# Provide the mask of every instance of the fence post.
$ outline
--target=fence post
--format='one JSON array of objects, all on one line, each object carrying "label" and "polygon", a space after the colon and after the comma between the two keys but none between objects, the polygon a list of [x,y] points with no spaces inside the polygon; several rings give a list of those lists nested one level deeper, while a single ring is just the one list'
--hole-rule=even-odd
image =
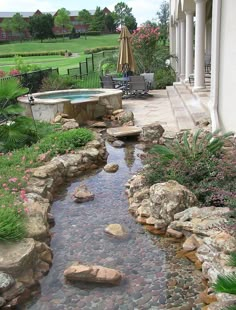
[{"label": "fence post", "polygon": [[92,70],[94,73],[94,56],[92,52]]},{"label": "fence post", "polygon": [[86,72],[88,76],[88,58],[86,58]]},{"label": "fence post", "polygon": [[81,65],[81,61],[79,64],[80,78],[81,80],[82,78],[82,74]]}]

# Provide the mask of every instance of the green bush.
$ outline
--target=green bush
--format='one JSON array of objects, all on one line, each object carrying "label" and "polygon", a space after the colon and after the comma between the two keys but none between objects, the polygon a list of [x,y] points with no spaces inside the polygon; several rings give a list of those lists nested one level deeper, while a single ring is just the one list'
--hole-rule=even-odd
[{"label": "green bush", "polygon": [[79,80],[78,80],[74,77],[68,75],[66,76],[61,76],[55,73],[53,73],[48,76],[44,77],[42,81],[42,85],[41,86],[40,91],[50,91],[57,90],[72,89],[79,88]]},{"label": "green bush", "polygon": [[61,50],[57,51],[51,51],[33,52],[17,52],[17,54],[15,53],[0,53],[0,58],[7,58],[19,56],[23,57],[38,56],[42,56],[59,55],[63,55],[64,57],[65,51],[66,50]]},{"label": "green bush", "polygon": [[76,129],[63,132],[58,132],[48,136],[40,141],[37,145],[38,148],[41,153],[44,153],[49,151],[51,156],[54,156],[58,154],[63,154],[71,151],[84,145],[88,142],[93,139],[93,133],[87,129],[83,128],[78,128],[80,129]]},{"label": "green bush", "polygon": [[101,47],[97,47],[95,48],[85,49],[84,52],[85,54],[89,54],[101,52],[107,50],[116,50],[120,47],[116,46],[105,46]]},{"label": "green bush", "polygon": [[81,36],[86,36],[84,35],[89,36],[98,36],[102,34],[100,31],[88,31],[85,33],[81,33]]},{"label": "green bush", "polygon": [[165,86],[173,85],[173,84],[176,80],[176,78],[174,70],[170,67],[165,67],[167,68],[163,68],[157,69],[157,71],[155,73],[155,77],[156,85],[157,89],[164,89],[167,87]]},{"label": "green bush", "polygon": [[21,208],[12,206],[13,207],[9,207],[1,206],[0,209],[0,241],[14,241],[22,239],[25,235],[24,214],[24,213]]}]

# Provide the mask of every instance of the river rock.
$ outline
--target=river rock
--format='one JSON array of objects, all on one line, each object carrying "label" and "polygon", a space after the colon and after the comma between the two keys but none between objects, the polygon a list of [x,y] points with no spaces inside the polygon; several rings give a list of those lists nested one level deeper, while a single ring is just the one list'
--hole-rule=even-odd
[{"label": "river rock", "polygon": [[120,113],[115,115],[115,116],[119,123],[123,125],[123,124],[127,123],[132,122],[132,125],[134,120],[134,115],[132,111],[124,111]]},{"label": "river rock", "polygon": [[164,129],[159,122],[154,122],[154,123],[147,125],[143,126],[143,131],[141,135],[141,140],[145,141],[146,142],[151,142],[156,141],[154,142],[159,143],[159,140],[162,136],[164,132]]},{"label": "river rock", "polygon": [[15,282],[14,278],[10,275],[6,273],[0,271],[0,293],[1,293],[7,290],[12,286],[13,286]]},{"label": "river rock", "polygon": [[104,170],[107,172],[114,173],[119,169],[119,165],[114,163],[108,163],[108,164],[104,166]]},{"label": "river rock", "polygon": [[116,285],[120,285],[119,284],[122,278],[122,273],[114,269],[108,268],[102,266],[98,266],[94,265],[94,266],[85,265],[78,263],[76,264],[71,266],[64,271],[64,275],[67,280],[76,281],[88,282],[101,283]]},{"label": "river rock", "polygon": [[116,148],[124,147],[125,143],[124,141],[119,140],[115,140],[112,144],[113,147],[118,147]]},{"label": "river rock", "polygon": [[118,224],[110,224],[105,228],[105,232],[116,237],[123,237],[127,235],[127,233],[122,225]]},{"label": "river rock", "polygon": [[151,202],[150,207],[151,213],[154,218],[164,220],[167,226],[173,221],[175,214],[186,209],[198,204],[197,199],[195,195],[184,186],[175,181],[167,181],[169,182],[153,184],[150,189],[150,198]]},{"label": "river rock", "polygon": [[79,126],[78,122],[74,121],[68,121],[64,123],[62,127],[63,130],[65,131],[78,128]]},{"label": "river rock", "polygon": [[4,298],[0,296],[0,307],[2,307],[6,302]]},{"label": "river rock", "polygon": [[86,185],[82,185],[78,187],[75,190],[74,195],[73,193],[73,198],[75,202],[80,203],[94,200],[94,194],[88,190],[87,186]]},{"label": "river rock", "polygon": [[178,239],[183,237],[183,233],[179,231],[169,228],[168,228],[166,232],[168,236],[169,235],[170,236]]}]

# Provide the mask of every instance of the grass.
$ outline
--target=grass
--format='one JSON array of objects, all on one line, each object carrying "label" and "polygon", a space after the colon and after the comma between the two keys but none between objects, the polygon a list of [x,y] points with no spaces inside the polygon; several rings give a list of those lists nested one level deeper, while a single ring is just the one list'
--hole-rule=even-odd
[{"label": "grass", "polygon": [[[67,57],[55,55],[56,56],[43,56],[25,57],[23,58],[24,62],[32,64],[34,63],[37,64],[43,68],[53,67],[54,68],[59,67],[59,74],[66,74],[68,68],[78,67],[78,63],[85,60],[86,57],[92,57],[89,55],[85,55],[84,50],[88,48],[93,48],[103,46],[113,46],[118,45],[118,34],[112,34],[110,35],[92,36],[88,36],[86,41],[82,36],[80,39],[76,39],[70,40],[67,37],[63,42],[63,39],[54,39],[46,41],[42,43],[39,41],[29,41],[21,43],[2,44],[0,50],[2,54],[8,53],[27,52],[53,51],[62,50],[67,50],[73,53],[79,53],[78,57]],[[0,69],[9,72],[15,65],[14,58],[0,58]]]}]

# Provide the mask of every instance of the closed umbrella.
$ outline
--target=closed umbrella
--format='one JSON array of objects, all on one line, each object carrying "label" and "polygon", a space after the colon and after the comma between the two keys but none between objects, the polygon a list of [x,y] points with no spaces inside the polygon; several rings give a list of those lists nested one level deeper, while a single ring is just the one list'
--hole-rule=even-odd
[{"label": "closed umbrella", "polygon": [[118,72],[122,72],[127,75],[127,71],[135,71],[135,63],[130,40],[131,39],[131,35],[129,31],[126,26],[123,26],[121,30],[120,36],[119,39],[120,40],[119,53],[117,65],[117,70]]}]

